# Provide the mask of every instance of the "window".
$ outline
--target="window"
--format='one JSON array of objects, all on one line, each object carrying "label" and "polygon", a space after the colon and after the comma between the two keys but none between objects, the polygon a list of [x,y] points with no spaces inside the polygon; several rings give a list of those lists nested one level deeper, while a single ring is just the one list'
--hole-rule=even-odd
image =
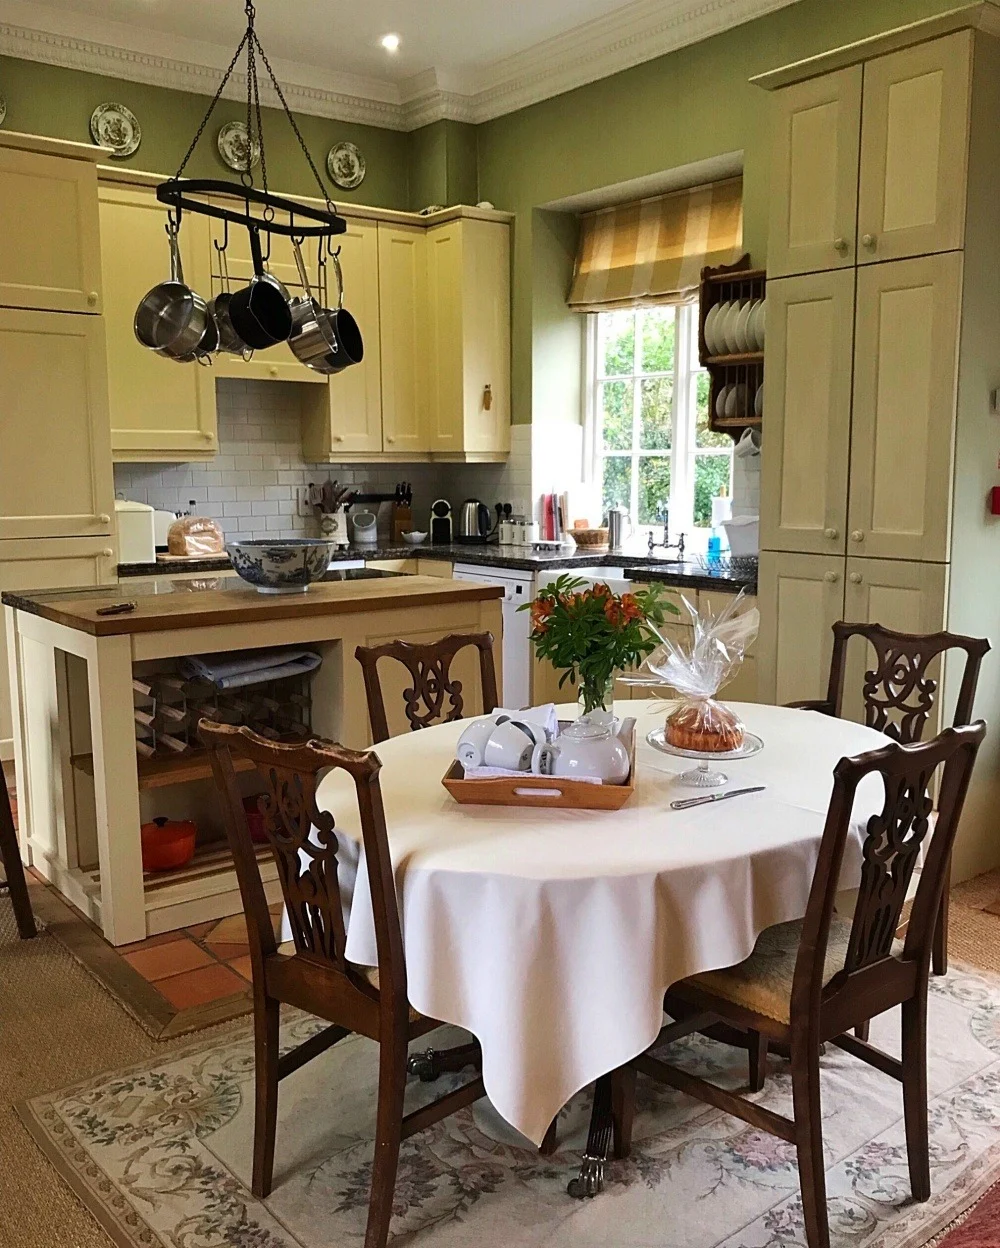
[{"label": "window", "polygon": [[600,487],[603,514],[612,506],[625,505],[637,529],[662,526],[664,510],[669,509],[671,542],[683,531],[689,548],[704,551],[711,528],[711,499],[732,490],[733,444],[728,435],[711,432],[708,426],[709,376],[699,365],[697,352],[698,304],[619,310],[590,316],[589,445],[591,449],[593,481]]}]

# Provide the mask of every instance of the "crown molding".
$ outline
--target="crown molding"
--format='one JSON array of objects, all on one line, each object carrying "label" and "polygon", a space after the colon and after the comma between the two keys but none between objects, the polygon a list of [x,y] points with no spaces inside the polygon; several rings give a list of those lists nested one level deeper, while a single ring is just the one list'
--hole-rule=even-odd
[{"label": "crown molding", "polygon": [[[275,62],[274,67],[291,109],[302,113],[406,132],[442,119],[478,124],[528,106],[637,65],[797,2],[793,0],[635,0],[629,5],[495,63],[476,75],[445,75],[432,70],[402,83],[335,72],[298,62]],[[0,54],[208,96],[213,95],[229,58],[229,50],[212,44],[99,20],[23,0],[0,0]],[[226,99],[245,96],[245,76],[234,74],[225,92]],[[262,102],[278,105],[261,84]]]}]

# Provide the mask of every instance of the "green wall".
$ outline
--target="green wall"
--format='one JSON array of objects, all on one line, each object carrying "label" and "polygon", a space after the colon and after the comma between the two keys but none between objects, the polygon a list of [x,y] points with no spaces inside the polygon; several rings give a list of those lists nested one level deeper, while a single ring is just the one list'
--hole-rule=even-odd
[{"label": "green wall", "polygon": [[474,204],[478,199],[477,139],[475,126],[443,119],[410,133],[410,169],[409,206],[414,212],[433,204],[445,206],[459,203]]},{"label": "green wall", "polygon": [[[561,278],[564,293],[572,270],[565,258],[564,238],[550,228],[540,230],[534,210],[554,200],[734,151],[744,151],[745,243],[755,263],[765,263],[767,238],[769,146],[767,93],[748,84],[752,75],[954,7],[956,0],[800,0],[796,4],[712,38],[478,127],[479,195],[516,214],[513,267],[513,410],[515,423],[549,418],[549,408],[538,408],[539,387],[533,387],[533,370],[552,371],[552,325],[559,322],[549,291],[539,285]],[[567,355],[564,368],[570,372],[574,361]]]},{"label": "green wall", "polygon": [[[119,80],[11,57],[0,57],[0,91],[8,101],[5,128],[90,143],[89,120],[95,106],[110,99],[129,106],[142,125],[142,143],[134,155],[120,164],[159,173],[174,173],[210,102],[207,96]],[[332,199],[399,208],[409,208],[410,136],[400,132],[297,114],[296,120]],[[319,195],[313,177],[283,113],[264,109],[264,128],[269,185],[292,194]],[[245,104],[221,99],[186,171],[194,176],[215,177],[234,176],[218,155],[215,136],[223,122],[245,118]],[[368,173],[359,188],[350,192],[334,187],[325,176],[325,156],[332,144],[347,140],[355,142],[365,157]]]}]

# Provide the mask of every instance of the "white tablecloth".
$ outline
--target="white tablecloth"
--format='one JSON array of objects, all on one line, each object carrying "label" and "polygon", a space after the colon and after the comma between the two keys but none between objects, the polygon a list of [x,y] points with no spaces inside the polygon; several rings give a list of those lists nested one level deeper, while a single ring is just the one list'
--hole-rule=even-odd
[{"label": "white tablecloth", "polygon": [[[746,725],[766,743],[758,756],[721,763],[733,787],[763,783],[767,791],[684,812],[670,811],[669,800],[698,792],[678,785],[675,775],[695,764],[654,750],[644,736],[664,719],[664,703],[654,699],[619,703],[617,713],[637,716],[637,790],[621,812],[601,812],[458,805],[441,784],[463,724],[448,724],[391,739],[376,747],[383,764],[381,783],[401,911],[410,1001],[421,1013],[465,1027],[481,1041],[486,1092],[499,1113],[537,1144],[558,1110],[578,1089],[649,1047],[662,1024],[662,994],[670,984],[690,974],[733,964],[747,956],[763,928],[804,914],[837,759],[885,745],[886,737],[861,725],[808,712],[761,705],[737,705]],[[335,814],[346,858],[341,882],[349,915],[347,957],[361,965],[377,964],[367,875],[357,853],[358,819],[352,781],[334,772],[321,782],[318,803]],[[855,816],[860,822],[882,807],[882,782],[870,777],[859,791]],[[861,855],[848,853],[842,887],[856,887]]]}]

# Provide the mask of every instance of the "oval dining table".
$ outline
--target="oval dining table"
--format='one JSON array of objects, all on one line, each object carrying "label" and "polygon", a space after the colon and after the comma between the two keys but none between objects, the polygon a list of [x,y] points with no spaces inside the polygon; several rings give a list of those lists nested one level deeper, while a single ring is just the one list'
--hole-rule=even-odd
[{"label": "oval dining table", "polygon": [[[650,697],[616,703],[616,715],[636,717],[635,791],[623,808],[613,811],[458,804],[441,784],[465,722],[451,722],[388,739],[375,747],[383,764],[380,779],[403,930],[409,1001],[419,1012],[468,1030],[480,1042],[485,1090],[496,1111],[537,1146],[561,1107],[580,1089],[628,1062],[652,1045],[662,1028],[664,991],[680,978],[742,961],[764,928],[804,915],[838,759],[884,746],[889,738],[863,725],[809,711],[755,704],[731,704],[764,747],[756,756],[719,763],[730,779],[725,788],[764,785],[764,791],[677,812],[670,801],[704,792],[678,782],[692,760],[662,753],[646,742],[647,732],[662,725],[672,704]],[[341,885],[348,925],[346,955],[358,965],[377,965],[375,933],[353,783],[339,770],[322,779],[316,801],[335,815],[341,847]],[[859,833],[846,857],[841,887],[856,888],[860,875],[860,828],[882,805],[881,783],[872,776],[858,790],[854,814]],[[574,718],[576,707],[559,707],[561,718]]]}]

